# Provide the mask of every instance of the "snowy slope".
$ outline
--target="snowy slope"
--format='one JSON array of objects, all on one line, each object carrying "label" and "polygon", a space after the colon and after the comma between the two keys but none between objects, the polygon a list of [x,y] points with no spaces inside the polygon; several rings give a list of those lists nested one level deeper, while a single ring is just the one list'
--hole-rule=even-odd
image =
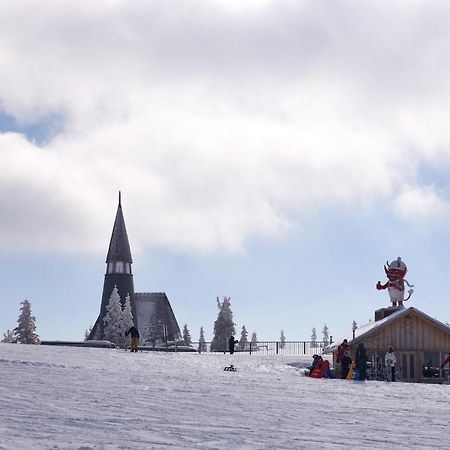
[{"label": "snowy slope", "polygon": [[[351,382],[339,380],[315,380],[302,376],[299,368],[307,365],[309,358],[300,362],[299,358],[256,355],[129,353],[120,350],[0,344],[0,449],[161,449],[165,448],[214,449],[302,449],[371,448],[412,449],[449,448],[450,436],[449,420],[450,386],[376,382]],[[223,367],[231,362],[239,368],[238,372],[224,372]]]}]

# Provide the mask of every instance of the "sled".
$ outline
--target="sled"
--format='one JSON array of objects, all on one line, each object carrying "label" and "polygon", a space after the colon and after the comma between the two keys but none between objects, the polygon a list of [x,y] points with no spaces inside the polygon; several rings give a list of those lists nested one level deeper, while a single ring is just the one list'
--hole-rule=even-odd
[{"label": "sled", "polygon": [[232,371],[234,372],[238,370],[236,369],[238,368],[234,367],[234,365],[231,365],[226,367],[225,366],[224,371]]}]

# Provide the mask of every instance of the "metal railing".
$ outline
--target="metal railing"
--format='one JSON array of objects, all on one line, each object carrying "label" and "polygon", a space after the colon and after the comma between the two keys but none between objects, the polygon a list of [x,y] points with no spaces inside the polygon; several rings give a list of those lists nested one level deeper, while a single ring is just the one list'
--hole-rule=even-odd
[{"label": "metal railing", "polygon": [[[287,341],[283,342],[279,341],[258,341],[255,343],[248,342],[243,348],[238,342],[235,346],[235,353],[244,353],[270,355],[305,355],[322,354],[324,347],[329,344],[322,341]],[[221,349],[213,350],[216,352],[228,352],[228,345],[224,343]],[[211,342],[205,342],[205,348],[202,352],[211,352]],[[199,352],[199,342],[192,342],[191,346]]]}]

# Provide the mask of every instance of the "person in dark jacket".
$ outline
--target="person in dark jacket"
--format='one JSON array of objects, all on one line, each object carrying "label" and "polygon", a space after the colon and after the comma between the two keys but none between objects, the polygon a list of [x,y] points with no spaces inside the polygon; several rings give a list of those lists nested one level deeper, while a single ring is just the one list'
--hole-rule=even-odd
[{"label": "person in dark jacket", "polygon": [[342,379],[346,379],[349,372],[350,366],[352,363],[352,359],[351,359],[349,350],[345,350],[344,354],[341,360],[341,377]]},{"label": "person in dark jacket", "polygon": [[320,355],[314,354],[313,356],[313,360],[311,366],[309,368],[309,375],[310,377],[313,371],[316,367],[318,363],[322,358]]},{"label": "person in dark jacket", "polygon": [[138,330],[133,326],[125,333],[125,337],[126,336],[130,335],[131,341],[131,352],[137,352],[139,339],[140,336]]},{"label": "person in dark jacket", "polygon": [[356,350],[355,359],[356,365],[356,369],[358,373],[358,380],[365,380],[367,377],[366,367],[368,358],[367,357],[367,353],[366,349],[363,344],[364,343],[360,343]]},{"label": "person in dark jacket", "polygon": [[345,351],[348,350],[348,343],[347,339],[344,339],[342,343],[338,346],[336,361],[335,366],[335,375],[338,379],[342,372],[341,363],[344,356]]},{"label": "person in dark jacket", "polygon": [[229,340],[228,341],[228,346],[230,354],[233,354],[234,352],[235,343],[236,345],[239,341],[234,339],[234,336],[230,336]]}]

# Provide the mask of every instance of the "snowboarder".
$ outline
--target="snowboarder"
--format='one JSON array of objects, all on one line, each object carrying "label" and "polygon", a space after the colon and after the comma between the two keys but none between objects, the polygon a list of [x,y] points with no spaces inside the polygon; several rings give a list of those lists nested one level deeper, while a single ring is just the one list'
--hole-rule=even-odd
[{"label": "snowboarder", "polygon": [[341,378],[346,380],[350,369],[350,365],[352,364],[352,359],[350,355],[350,353],[348,349],[344,350],[344,355],[341,360]]},{"label": "snowboarder", "polygon": [[367,359],[367,353],[366,348],[365,348],[363,343],[360,343],[356,351],[355,357],[356,365],[356,369],[358,374],[357,379],[360,380],[365,380],[367,377],[366,369],[368,357]]},{"label": "snowboarder", "polygon": [[396,358],[392,348],[394,347],[390,346],[388,351],[385,356],[385,363],[387,374],[387,381],[388,381],[396,382],[395,371]]},{"label": "snowboarder", "polygon": [[447,356],[443,361],[440,367],[441,371],[445,366],[447,364],[449,365],[448,376],[448,382],[450,385],[450,351],[449,351]]},{"label": "snowboarder", "polygon": [[125,333],[125,337],[126,336],[130,335],[131,341],[131,352],[137,352],[139,339],[140,336],[138,330],[133,326]]},{"label": "snowboarder", "polygon": [[230,354],[233,354],[234,352],[235,343],[236,345],[239,341],[234,339],[234,336],[230,336],[229,340],[228,341],[228,346]]}]

